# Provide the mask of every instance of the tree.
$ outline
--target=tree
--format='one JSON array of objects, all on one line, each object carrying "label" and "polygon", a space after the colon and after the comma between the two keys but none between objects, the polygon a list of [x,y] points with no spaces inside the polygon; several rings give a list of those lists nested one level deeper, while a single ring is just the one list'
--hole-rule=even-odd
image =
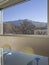
[{"label": "tree", "polygon": [[20,23],[21,30],[23,34],[34,34],[34,32],[35,24],[34,26],[32,22],[27,20],[26,18],[25,21],[24,19],[22,23]]}]

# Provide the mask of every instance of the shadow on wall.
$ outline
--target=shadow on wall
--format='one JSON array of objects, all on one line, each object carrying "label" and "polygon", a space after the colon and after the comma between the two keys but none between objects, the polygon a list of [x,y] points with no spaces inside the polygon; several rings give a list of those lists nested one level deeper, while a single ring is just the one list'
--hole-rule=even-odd
[{"label": "shadow on wall", "polygon": [[33,48],[28,46],[29,47],[25,47],[20,50],[22,52],[31,54],[35,54],[35,52]]}]

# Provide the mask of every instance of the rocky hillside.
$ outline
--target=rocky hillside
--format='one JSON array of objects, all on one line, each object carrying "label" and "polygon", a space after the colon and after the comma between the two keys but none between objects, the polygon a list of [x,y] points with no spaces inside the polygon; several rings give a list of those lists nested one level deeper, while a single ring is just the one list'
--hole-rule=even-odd
[{"label": "rocky hillside", "polygon": [[47,29],[47,23],[40,22],[32,21],[33,20],[23,19],[25,20],[20,20],[12,21],[4,22],[3,26],[3,30],[4,34],[34,34],[34,29],[38,29],[36,28],[42,29],[40,28],[45,29]]}]

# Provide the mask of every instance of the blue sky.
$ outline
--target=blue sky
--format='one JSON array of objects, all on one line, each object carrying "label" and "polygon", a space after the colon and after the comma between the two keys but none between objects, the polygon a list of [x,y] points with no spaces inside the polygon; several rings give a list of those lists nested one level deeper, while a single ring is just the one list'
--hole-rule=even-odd
[{"label": "blue sky", "polygon": [[28,19],[34,21],[43,22],[47,22],[47,0],[30,0],[30,1],[23,3],[10,7],[3,10],[3,20],[6,21],[13,21],[21,19]]}]

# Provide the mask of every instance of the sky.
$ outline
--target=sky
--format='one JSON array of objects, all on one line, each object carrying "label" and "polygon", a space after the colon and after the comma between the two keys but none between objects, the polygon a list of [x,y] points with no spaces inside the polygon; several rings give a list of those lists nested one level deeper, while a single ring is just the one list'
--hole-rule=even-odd
[{"label": "sky", "polygon": [[3,12],[3,18],[4,22],[7,21],[12,21],[24,19],[28,19],[33,21],[42,22],[46,22],[47,24],[47,0],[31,0],[17,5],[15,5],[14,6],[4,9]]}]

